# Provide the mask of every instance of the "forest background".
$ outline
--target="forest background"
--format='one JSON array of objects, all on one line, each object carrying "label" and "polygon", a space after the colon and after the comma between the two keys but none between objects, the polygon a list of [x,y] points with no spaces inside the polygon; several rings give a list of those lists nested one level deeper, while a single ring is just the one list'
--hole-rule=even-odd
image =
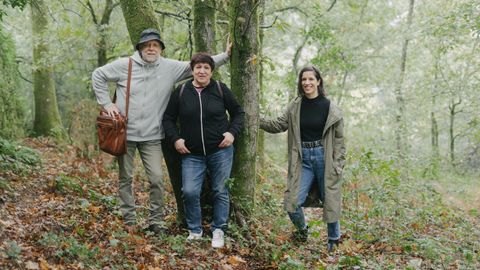
[{"label": "forest background", "polygon": [[[478,269],[480,265],[480,121],[480,53],[480,5],[477,0],[381,1],[204,0],[156,1],[81,0],[49,1],[5,0],[0,6],[0,267],[8,269],[178,269],[309,269],[360,268],[371,269]],[[161,239],[145,234],[129,234],[121,227],[116,196],[116,164],[112,158],[97,151],[94,120],[98,109],[91,86],[90,74],[96,67],[131,54],[141,26],[149,23],[160,30],[166,46],[165,57],[187,61],[195,51],[222,52],[229,33],[235,43],[230,63],[219,69],[216,76],[229,85],[247,110],[247,127],[238,143],[232,191],[239,209],[233,213],[227,249],[211,251],[207,242],[185,244],[185,234],[176,222],[174,196],[168,194],[166,210],[170,234]],[[286,134],[270,135],[258,131],[258,116],[278,117],[295,94],[298,69],[312,63],[321,71],[329,98],[343,108],[348,158],[344,174],[343,244],[334,256],[325,253],[325,227],[317,210],[309,210],[312,241],[303,246],[294,245],[287,239],[292,228],[282,208],[282,197],[286,176]],[[138,202],[145,205],[148,187],[143,170],[138,169],[135,176]]]}]

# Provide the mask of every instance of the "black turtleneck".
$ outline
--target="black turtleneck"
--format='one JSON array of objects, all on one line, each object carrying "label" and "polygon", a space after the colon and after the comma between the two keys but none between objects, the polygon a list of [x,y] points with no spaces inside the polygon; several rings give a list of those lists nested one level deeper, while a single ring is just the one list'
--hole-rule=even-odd
[{"label": "black turtleneck", "polygon": [[325,97],[319,95],[316,98],[310,99],[304,96],[302,100],[300,112],[300,121],[301,141],[314,141],[322,139],[323,132],[328,115],[329,111],[330,101]]}]

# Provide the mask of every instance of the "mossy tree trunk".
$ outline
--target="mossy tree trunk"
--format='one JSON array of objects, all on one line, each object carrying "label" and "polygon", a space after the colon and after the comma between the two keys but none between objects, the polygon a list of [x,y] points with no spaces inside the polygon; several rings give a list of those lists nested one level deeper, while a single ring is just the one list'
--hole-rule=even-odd
[{"label": "mossy tree trunk", "polygon": [[[193,24],[194,46],[196,52],[206,52],[211,54],[215,54],[217,45],[216,40],[216,0],[195,0],[193,8]],[[213,78],[216,80],[221,80],[220,74],[218,71],[214,73]]]},{"label": "mossy tree trunk", "polygon": [[231,87],[233,91],[239,99],[240,104],[244,107],[246,113],[244,129],[236,140],[236,153],[233,171],[233,175],[235,179],[232,189],[232,193],[236,206],[241,208],[242,212],[248,215],[252,209],[252,205],[254,201],[254,196],[256,176],[257,139],[258,129],[259,107],[259,61],[258,57],[259,49],[259,25],[258,8],[262,1],[255,0],[232,0],[230,4],[230,20],[231,34],[233,41],[233,46],[231,58]]},{"label": "mossy tree trunk", "polygon": [[215,0],[195,0],[193,9],[194,11],[193,31],[194,37],[194,44],[196,52],[207,52],[213,55],[216,51],[216,42],[215,38],[216,34],[216,22],[215,24],[216,16],[216,5]]},{"label": "mossy tree trunk", "polygon": [[19,78],[17,70],[18,68],[16,61],[15,45],[12,39],[9,35],[5,35],[0,24],[0,74],[2,74],[0,77],[0,137],[7,138],[14,138],[21,137],[24,131],[23,127],[24,109],[18,97],[18,82]]},{"label": "mossy tree trunk", "polygon": [[130,37],[133,47],[139,41],[140,37],[142,31],[148,28],[152,28],[156,29],[160,31],[158,21],[155,14],[153,2],[150,0],[120,0],[120,3]]},{"label": "mossy tree trunk", "polygon": [[33,61],[34,65],[33,70],[34,86],[35,106],[34,131],[36,136],[47,135],[63,135],[64,133],[57,105],[56,92],[53,76],[53,68],[50,62],[49,50],[47,38],[48,22],[48,17],[47,6],[43,0],[36,0],[31,2],[31,6],[33,35]]}]

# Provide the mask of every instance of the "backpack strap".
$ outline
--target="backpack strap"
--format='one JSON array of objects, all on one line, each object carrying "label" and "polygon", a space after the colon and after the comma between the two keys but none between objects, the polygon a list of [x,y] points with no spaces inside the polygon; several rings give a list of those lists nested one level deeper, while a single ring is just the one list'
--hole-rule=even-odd
[{"label": "backpack strap", "polygon": [[180,100],[183,94],[184,90],[186,84],[184,84],[186,83],[182,84],[179,94],[179,100]]},{"label": "backpack strap", "polygon": [[215,81],[217,82],[217,89],[219,93],[223,100],[224,97],[223,92],[223,90],[219,81]]}]

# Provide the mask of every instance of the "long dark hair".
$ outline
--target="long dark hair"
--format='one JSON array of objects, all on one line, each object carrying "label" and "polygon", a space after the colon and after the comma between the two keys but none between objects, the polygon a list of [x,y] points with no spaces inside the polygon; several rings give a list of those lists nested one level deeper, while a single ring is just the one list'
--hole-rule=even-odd
[{"label": "long dark hair", "polygon": [[320,81],[320,83],[317,88],[318,90],[318,94],[321,96],[326,97],[327,94],[323,86],[323,80],[317,68],[313,66],[308,66],[306,67],[305,67],[299,72],[298,81],[297,91],[299,96],[303,96],[304,94],[303,88],[302,85],[302,77],[304,72],[310,71],[314,72],[316,79]]}]

